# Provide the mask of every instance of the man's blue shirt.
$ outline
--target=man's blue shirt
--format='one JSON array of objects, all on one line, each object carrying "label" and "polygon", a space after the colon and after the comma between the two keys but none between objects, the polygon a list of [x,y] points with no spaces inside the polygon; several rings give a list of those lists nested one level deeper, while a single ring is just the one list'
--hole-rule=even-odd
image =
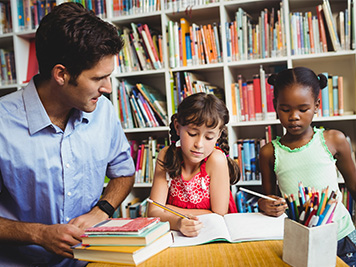
[{"label": "man's blue shirt", "polygon": [[[0,217],[8,218],[25,222],[37,222],[47,224],[64,224],[72,219],[90,211],[100,198],[103,188],[105,174],[110,178],[133,175],[135,171],[133,161],[130,155],[130,147],[122,129],[117,115],[110,101],[104,97],[100,97],[95,110],[91,113],[73,110],[64,132],[51,122],[39,98],[33,79],[25,89],[17,91],[0,99]],[[40,253],[47,254],[44,249],[36,246],[30,246]],[[25,247],[23,251],[37,254],[29,247]]]}]

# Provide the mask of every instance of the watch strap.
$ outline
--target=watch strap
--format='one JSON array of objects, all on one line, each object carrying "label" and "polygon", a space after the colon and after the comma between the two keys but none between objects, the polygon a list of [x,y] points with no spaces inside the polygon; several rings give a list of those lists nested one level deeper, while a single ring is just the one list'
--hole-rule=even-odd
[{"label": "watch strap", "polygon": [[103,211],[107,214],[110,216],[108,217],[112,217],[115,211],[114,207],[107,201],[105,200],[101,200],[95,205],[97,206]]}]

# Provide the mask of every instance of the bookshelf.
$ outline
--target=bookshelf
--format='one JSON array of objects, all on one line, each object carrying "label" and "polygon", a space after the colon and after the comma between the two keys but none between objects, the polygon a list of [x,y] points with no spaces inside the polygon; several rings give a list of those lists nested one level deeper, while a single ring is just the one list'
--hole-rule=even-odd
[{"label": "bookshelf", "polygon": [[[118,96],[118,87],[122,80],[127,81],[132,84],[141,83],[151,86],[166,96],[167,110],[169,119],[174,112],[174,99],[171,89],[171,74],[175,75],[179,72],[189,72],[200,75],[203,79],[213,85],[223,89],[226,104],[232,117],[232,109],[231,84],[237,82],[238,75],[242,75],[246,79],[252,79],[253,75],[259,74],[261,66],[266,74],[288,68],[299,66],[305,66],[313,69],[316,73],[327,72],[333,75],[340,75],[344,77],[344,116],[324,117],[315,117],[314,125],[338,129],[351,137],[353,150],[356,148],[356,117],[355,113],[356,105],[356,57],[355,46],[350,43],[349,48],[335,51],[329,39],[328,52],[311,53],[307,54],[293,52],[295,44],[291,37],[295,28],[291,25],[290,14],[310,12],[316,17],[316,7],[323,4],[322,0],[303,1],[295,0],[265,0],[201,1],[157,1],[155,6],[148,6],[141,9],[133,5],[130,10],[121,9],[123,1],[107,0],[105,8],[106,14],[99,15],[121,29],[125,27],[131,29],[131,23],[138,24],[147,24],[150,30],[161,36],[162,40],[162,65],[159,69],[139,70],[123,70],[118,64],[112,76],[112,85],[113,91],[111,99],[115,108],[119,111]],[[219,25],[220,37],[221,60],[203,64],[195,62],[186,66],[175,66],[171,68],[170,57],[168,28],[170,23],[180,23],[183,17],[190,24],[205,25],[217,23]],[[277,44],[269,43],[271,47],[276,46],[278,50],[269,50],[263,55],[249,55],[247,51],[245,56],[232,57],[227,48],[229,40],[226,24],[236,22],[236,13],[240,8],[253,18],[252,24],[258,24],[263,11],[267,11],[267,16],[273,10],[275,14],[275,23],[281,16],[281,24],[276,26],[276,34],[268,40],[278,39]],[[0,34],[0,48],[14,51],[16,75],[16,80],[9,84],[0,83],[0,96],[19,89],[24,85],[27,73],[30,40],[34,38],[35,29],[20,27],[18,19],[18,0],[11,0],[12,30]],[[233,120],[228,124],[230,148],[239,139],[265,138],[266,126],[271,125],[276,134],[280,135],[284,132],[276,118],[258,121],[241,121]],[[169,139],[169,127],[165,126],[140,128],[124,129],[129,140],[146,140],[150,136],[159,140]],[[351,10],[352,17],[350,31],[352,37],[356,36],[354,0],[329,0],[334,19],[338,21],[339,11]],[[151,184],[136,184],[130,198],[137,196],[142,198],[149,195]],[[261,181],[240,181],[237,185],[260,187]],[[63,1],[57,0],[57,5]],[[114,11],[113,6],[119,7]]]}]

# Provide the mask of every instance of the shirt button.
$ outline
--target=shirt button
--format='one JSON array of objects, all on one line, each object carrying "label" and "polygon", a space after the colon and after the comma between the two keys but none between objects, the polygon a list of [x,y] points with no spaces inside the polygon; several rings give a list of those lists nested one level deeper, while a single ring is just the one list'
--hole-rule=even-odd
[{"label": "shirt button", "polygon": [[73,194],[70,192],[68,192],[67,195],[70,196]]},{"label": "shirt button", "polygon": [[65,220],[68,222],[70,220],[69,216],[68,218],[67,216]]},{"label": "shirt button", "polygon": [[66,165],[66,168],[69,168],[70,166],[70,164],[68,162]]}]

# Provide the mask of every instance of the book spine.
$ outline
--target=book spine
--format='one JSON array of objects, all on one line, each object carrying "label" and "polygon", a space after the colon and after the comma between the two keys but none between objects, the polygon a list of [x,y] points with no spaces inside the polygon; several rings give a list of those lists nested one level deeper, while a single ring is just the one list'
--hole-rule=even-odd
[{"label": "book spine", "polygon": [[339,108],[339,114],[341,117],[344,113],[344,89],[343,80],[343,76],[339,76],[338,79],[338,92]]},{"label": "book spine", "polygon": [[334,116],[338,116],[339,114],[339,107],[338,90],[338,76],[334,75],[333,77],[332,75],[332,79],[333,95],[333,112]]},{"label": "book spine", "polygon": [[[328,85],[327,83],[326,87],[322,88],[321,92],[322,96],[322,108],[323,117],[328,117],[330,116],[329,107],[329,92]],[[322,73],[322,74],[328,79],[328,73]]]}]

